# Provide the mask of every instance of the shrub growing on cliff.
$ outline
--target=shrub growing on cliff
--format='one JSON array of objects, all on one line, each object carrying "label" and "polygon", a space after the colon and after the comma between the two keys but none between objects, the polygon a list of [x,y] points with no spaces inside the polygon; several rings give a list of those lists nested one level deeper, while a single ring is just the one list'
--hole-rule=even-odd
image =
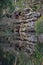
[{"label": "shrub growing on cliff", "polygon": [[43,33],[43,16],[42,16],[36,21],[35,28],[36,32],[39,33]]}]

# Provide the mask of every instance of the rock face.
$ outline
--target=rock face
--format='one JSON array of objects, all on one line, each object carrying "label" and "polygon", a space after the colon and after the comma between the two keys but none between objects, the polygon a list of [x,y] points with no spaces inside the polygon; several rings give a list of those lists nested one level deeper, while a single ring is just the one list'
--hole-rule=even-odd
[{"label": "rock face", "polygon": [[[27,11],[27,9],[24,9],[24,11],[22,11],[20,17],[19,15],[19,19],[14,19],[15,17],[14,15],[13,18],[9,18],[5,17],[3,18],[1,23],[0,24],[0,46],[4,49],[2,50],[8,51],[9,51],[9,50],[14,52],[18,52],[23,50],[24,52],[25,54],[25,52],[31,55],[31,53],[32,55],[35,50],[35,46],[37,42],[37,38],[34,27],[35,23],[35,22],[38,18],[39,16],[40,18],[40,13],[39,12],[35,13],[37,12],[33,12],[28,9],[30,11]],[[26,13],[24,13],[24,12],[25,12]],[[30,12],[31,12],[31,13],[30,14]],[[33,15],[33,13],[34,13],[34,14]],[[23,17],[22,15],[23,14]],[[23,13],[22,13],[22,12],[23,12]]]}]

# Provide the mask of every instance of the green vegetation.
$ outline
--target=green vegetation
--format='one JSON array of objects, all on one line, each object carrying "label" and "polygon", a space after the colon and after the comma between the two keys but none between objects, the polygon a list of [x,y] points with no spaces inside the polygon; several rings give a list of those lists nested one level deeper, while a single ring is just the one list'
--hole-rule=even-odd
[{"label": "green vegetation", "polygon": [[42,55],[43,57],[43,43],[39,43],[38,46],[39,51]]},{"label": "green vegetation", "polygon": [[0,49],[0,60],[2,61],[2,65],[13,65],[13,64],[15,61],[15,55],[9,52],[4,52],[2,51],[4,50]]},{"label": "green vegetation", "polygon": [[26,6],[24,4],[23,6],[23,1],[22,0],[18,0],[20,1],[16,2],[16,6],[19,7],[20,11],[21,10]]},{"label": "green vegetation", "polygon": [[[35,28],[37,35],[39,34],[43,34],[43,16],[42,16],[36,21]],[[43,55],[43,43],[39,43],[39,40],[38,43],[37,42],[39,50],[42,55]]]},{"label": "green vegetation", "polygon": [[34,12],[35,11],[40,11],[41,9],[41,5],[42,5],[40,1],[37,3],[33,3],[33,5],[31,6]]},{"label": "green vegetation", "polygon": [[36,22],[35,27],[36,33],[43,33],[43,16],[39,18]]},{"label": "green vegetation", "polygon": [[41,65],[42,60],[42,56],[38,50],[37,48],[35,53],[33,53],[35,54],[30,57],[26,55],[22,52],[16,57],[15,54],[14,54],[10,52],[2,52],[4,51],[0,49],[0,54],[1,52],[0,57],[1,60],[2,58],[2,64],[5,65],[15,65],[13,64],[20,65]]},{"label": "green vegetation", "polygon": [[12,5],[12,0],[0,0],[0,8],[6,8]]},{"label": "green vegetation", "polygon": [[31,56],[29,56],[25,55],[22,51],[17,58],[17,63],[15,64],[20,65],[41,65],[42,61],[42,56],[38,49],[38,47],[37,47],[34,54]]},{"label": "green vegetation", "polygon": [[2,17],[3,12],[4,8],[6,11],[7,8],[11,10],[9,11],[13,11],[14,7],[13,0],[0,0],[0,17]]}]

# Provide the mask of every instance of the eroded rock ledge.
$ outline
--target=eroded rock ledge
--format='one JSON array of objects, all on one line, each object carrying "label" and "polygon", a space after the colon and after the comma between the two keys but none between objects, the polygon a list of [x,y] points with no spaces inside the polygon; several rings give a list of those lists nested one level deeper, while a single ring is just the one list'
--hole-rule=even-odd
[{"label": "eroded rock ledge", "polygon": [[[30,54],[34,54],[32,53],[35,52],[35,47],[37,43],[37,37],[34,27],[36,20],[42,15],[38,12],[34,12],[28,9],[26,9],[22,11],[20,15],[16,15],[15,13],[15,15],[13,14],[11,18],[5,17],[3,17],[2,21],[0,23],[0,45],[3,49],[5,51],[12,51],[18,53],[20,52],[18,51],[24,51],[24,53],[32,55]],[[15,17],[15,16],[17,16],[16,20]],[[28,10],[28,11],[27,12],[27,10]]]}]

